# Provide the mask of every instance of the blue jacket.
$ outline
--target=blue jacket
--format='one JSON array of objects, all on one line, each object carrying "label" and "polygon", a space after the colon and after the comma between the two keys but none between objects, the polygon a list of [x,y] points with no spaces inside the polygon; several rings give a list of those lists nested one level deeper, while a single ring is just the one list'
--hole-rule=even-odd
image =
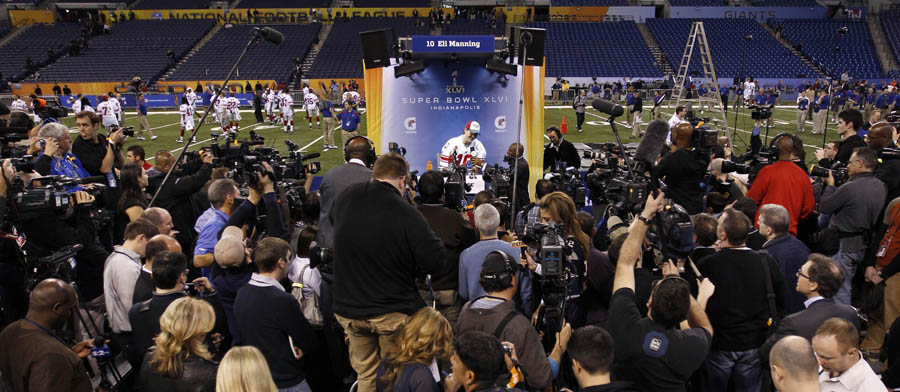
[{"label": "blue jacket", "polygon": [[796,291],[797,278],[796,274],[807,260],[810,252],[807,246],[793,235],[787,234],[766,242],[761,249],[766,250],[772,257],[781,270],[784,278],[786,293],[785,297],[784,309],[786,314],[794,313],[805,309],[804,302],[807,298]]}]

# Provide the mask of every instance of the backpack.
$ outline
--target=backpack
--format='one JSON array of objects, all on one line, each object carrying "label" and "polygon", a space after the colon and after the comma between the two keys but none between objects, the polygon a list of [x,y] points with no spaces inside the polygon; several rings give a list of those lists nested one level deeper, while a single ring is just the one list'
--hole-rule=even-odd
[{"label": "backpack", "polygon": [[876,264],[880,270],[892,262],[900,252],[900,240],[894,242],[893,239],[900,234],[900,203],[893,203],[889,212],[893,217],[890,222],[890,225],[881,241],[876,254]]},{"label": "backpack", "polygon": [[[309,298],[305,298],[303,294],[303,283],[293,283],[291,293],[299,302],[304,316],[312,327],[319,327],[323,326],[323,318],[319,301],[319,295],[314,292],[312,294]],[[300,272],[299,279],[302,282],[305,271],[309,268],[309,264],[303,266]]]}]

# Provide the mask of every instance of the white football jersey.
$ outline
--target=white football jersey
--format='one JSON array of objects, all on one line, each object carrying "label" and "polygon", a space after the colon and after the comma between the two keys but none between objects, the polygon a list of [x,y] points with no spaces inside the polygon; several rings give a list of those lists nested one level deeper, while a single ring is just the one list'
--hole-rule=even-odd
[{"label": "white football jersey", "polygon": [[[72,109],[74,113],[77,113],[82,111],[82,106],[81,101],[80,99],[76,99],[72,104]],[[15,109],[15,107],[12,108]]]},{"label": "white football jersey", "polygon": [[97,109],[103,120],[110,119],[117,120],[117,116],[114,107],[111,102],[107,101],[98,104]]},{"label": "white football jersey", "polygon": [[182,124],[186,123],[188,121],[193,119],[194,110],[192,106],[188,104],[181,104],[180,107],[180,111]]},{"label": "white football jersey", "polygon": [[460,135],[447,141],[442,148],[439,165],[439,167],[449,167],[451,162],[456,162],[457,165],[464,166],[473,158],[486,159],[486,150],[482,143],[476,139],[471,142],[467,147],[463,141],[464,135]]},{"label": "white football jersey", "polygon": [[197,99],[197,95],[192,91],[186,93],[185,96],[187,99],[189,105],[195,105]]},{"label": "white football jersey", "polygon": [[[28,111],[28,107],[27,103],[23,100],[22,99],[18,99],[14,101],[13,101],[10,106],[11,109],[26,112]],[[78,103],[80,109],[80,102],[76,101],[76,103]]]},{"label": "white football jersey", "polygon": [[307,109],[308,110],[312,110],[316,108],[318,106],[316,106],[319,101],[319,99],[317,95],[309,93],[307,93],[304,97],[304,103]]},{"label": "white football jersey", "polygon": [[227,98],[223,97],[221,97],[215,101],[214,106],[214,110],[217,112],[223,112],[226,106],[226,102]]},{"label": "white football jersey", "polygon": [[239,110],[240,103],[237,97],[228,97],[226,101],[226,109],[230,112],[234,112]]},{"label": "white football jersey", "polygon": [[293,107],[293,98],[289,95],[291,94],[282,94],[280,101],[281,101],[281,107],[287,109],[289,109]]}]

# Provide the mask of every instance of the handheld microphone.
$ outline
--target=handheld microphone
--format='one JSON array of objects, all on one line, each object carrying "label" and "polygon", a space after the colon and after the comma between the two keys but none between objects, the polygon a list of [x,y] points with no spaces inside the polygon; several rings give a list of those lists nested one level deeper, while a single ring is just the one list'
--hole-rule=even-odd
[{"label": "handheld microphone", "polygon": [[282,43],[284,40],[284,35],[278,31],[270,27],[265,27],[263,28],[254,28],[254,31],[265,40],[272,43],[277,45]]},{"label": "handheld microphone", "polygon": [[610,101],[601,99],[595,99],[592,103],[593,108],[601,112],[609,115],[613,117],[618,117],[624,114],[624,108],[620,105],[614,103]]}]

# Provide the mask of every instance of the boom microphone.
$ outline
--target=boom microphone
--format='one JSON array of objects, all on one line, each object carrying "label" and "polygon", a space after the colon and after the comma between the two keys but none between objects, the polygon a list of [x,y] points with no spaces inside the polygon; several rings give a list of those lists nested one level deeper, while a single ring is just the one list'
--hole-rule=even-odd
[{"label": "boom microphone", "polygon": [[635,161],[641,166],[639,171],[645,171],[655,166],[657,159],[666,143],[665,139],[669,131],[668,122],[659,119],[653,121],[648,125],[647,130],[640,142],[635,152],[634,157]]},{"label": "boom microphone", "polygon": [[618,117],[624,114],[624,108],[610,101],[601,99],[595,99],[592,103],[593,108],[601,112],[609,115],[613,117]]},{"label": "boom microphone", "polygon": [[108,178],[106,176],[100,175],[102,176],[95,176],[80,178],[75,180],[74,183],[79,184],[87,184],[96,183],[105,184],[108,182]]},{"label": "boom microphone", "polygon": [[262,28],[253,28],[263,39],[276,45],[281,44],[284,40],[284,35],[278,31],[270,27],[266,27]]}]

